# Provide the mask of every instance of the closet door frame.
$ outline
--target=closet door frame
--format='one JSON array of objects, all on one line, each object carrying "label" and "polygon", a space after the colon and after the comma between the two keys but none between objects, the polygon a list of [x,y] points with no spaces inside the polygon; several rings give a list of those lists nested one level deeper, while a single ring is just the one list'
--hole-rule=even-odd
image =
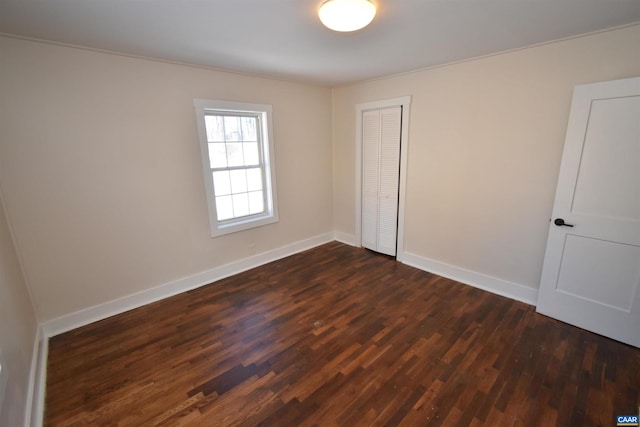
[{"label": "closet door frame", "polygon": [[364,111],[380,109],[398,106],[402,106],[402,116],[400,145],[400,169],[397,241],[396,260],[403,261],[404,255],[404,230],[406,175],[409,140],[409,123],[411,96],[400,97],[371,102],[356,104],[356,138],[355,142],[356,154],[355,177],[356,181],[355,186],[355,246],[362,247],[362,172],[362,115]]}]

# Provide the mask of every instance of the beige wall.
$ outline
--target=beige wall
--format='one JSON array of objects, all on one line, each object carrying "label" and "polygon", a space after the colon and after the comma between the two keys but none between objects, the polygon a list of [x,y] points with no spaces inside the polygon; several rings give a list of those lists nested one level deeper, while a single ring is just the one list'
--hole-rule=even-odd
[{"label": "beige wall", "polygon": [[626,28],[432,69],[334,89],[333,97],[334,179],[334,219],[337,232],[354,235],[355,104],[407,95],[412,95],[408,155],[405,228],[405,251],[430,260],[533,288],[538,286],[573,88],[577,84],[640,76],[640,26]]},{"label": "beige wall", "polygon": [[[0,80],[0,182],[4,187],[5,201],[40,321],[44,321],[149,289],[259,253],[333,231],[332,183],[331,94],[329,89],[15,39],[0,37],[2,76]],[[193,100],[201,98],[272,104],[280,222],[275,224],[214,239],[210,238]]]},{"label": "beige wall", "polygon": [[33,356],[37,325],[36,317],[24,281],[5,216],[1,196],[0,198],[0,350],[3,361],[2,370],[6,370],[8,374],[4,398],[0,405],[0,426],[24,426],[28,397],[31,361]]}]

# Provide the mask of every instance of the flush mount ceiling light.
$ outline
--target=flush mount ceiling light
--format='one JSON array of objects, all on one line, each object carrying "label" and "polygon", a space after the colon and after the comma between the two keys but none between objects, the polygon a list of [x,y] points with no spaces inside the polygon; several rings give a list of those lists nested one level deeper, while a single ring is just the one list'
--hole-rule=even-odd
[{"label": "flush mount ceiling light", "polygon": [[319,17],[322,23],[331,30],[342,32],[346,32],[355,31],[365,27],[372,21],[376,13],[376,6],[368,0],[328,0],[319,8]]}]

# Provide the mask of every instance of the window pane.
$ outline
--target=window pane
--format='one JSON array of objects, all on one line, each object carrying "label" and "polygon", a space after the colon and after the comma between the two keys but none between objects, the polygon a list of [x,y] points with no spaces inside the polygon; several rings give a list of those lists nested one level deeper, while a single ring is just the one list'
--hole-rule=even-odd
[{"label": "window pane", "polygon": [[262,191],[256,191],[248,193],[249,201],[249,209],[251,214],[255,214],[260,213],[264,211],[264,200]]},{"label": "window pane", "polygon": [[214,189],[216,196],[220,196],[227,195],[231,194],[231,183],[228,171],[217,171],[213,173]]},{"label": "window pane", "polygon": [[225,143],[208,143],[209,150],[209,154],[210,166],[212,168],[219,168],[227,166],[227,160],[225,147]]},{"label": "window pane", "polygon": [[226,145],[228,164],[229,167],[238,166],[243,166],[244,164],[242,147],[243,143],[227,143]]},{"label": "window pane", "polygon": [[256,128],[257,119],[254,117],[241,117],[242,133],[242,141],[257,141]]},{"label": "window pane", "polygon": [[222,196],[220,197],[216,197],[216,205],[217,217],[218,221],[220,221],[233,218],[233,211],[232,196]]},{"label": "window pane", "polygon": [[231,192],[235,194],[238,193],[243,193],[247,191],[247,183],[246,170],[242,169],[240,170],[236,170],[230,171],[231,185]]},{"label": "window pane", "polygon": [[253,165],[260,165],[259,159],[258,142],[251,142],[243,144],[244,154],[244,164],[248,166]]},{"label": "window pane", "polygon": [[249,205],[248,196],[246,192],[241,194],[235,194],[232,196],[233,200],[233,211],[235,217],[245,216],[249,214]]},{"label": "window pane", "polygon": [[240,117],[230,116],[224,116],[224,123],[225,141],[241,141],[241,134]]},{"label": "window pane", "polygon": [[263,189],[262,182],[262,174],[260,168],[246,169],[247,175],[247,191],[254,191]]},{"label": "window pane", "polygon": [[222,142],[224,141],[223,124],[223,117],[219,116],[213,116],[205,115],[205,124],[208,142],[214,142],[212,141]]}]

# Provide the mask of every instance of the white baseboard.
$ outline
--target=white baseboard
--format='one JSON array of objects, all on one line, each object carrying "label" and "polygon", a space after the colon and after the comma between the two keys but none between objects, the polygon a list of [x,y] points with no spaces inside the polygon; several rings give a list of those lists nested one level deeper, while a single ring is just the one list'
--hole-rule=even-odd
[{"label": "white baseboard", "polygon": [[266,252],[187,277],[147,290],[78,311],[46,322],[42,325],[45,337],[51,337],[106,318],[197,288],[236,274],[326,243],[334,240],[334,233],[330,232]]},{"label": "white baseboard", "polygon": [[48,352],[48,337],[46,337],[41,326],[38,326],[35,338],[30,368],[29,386],[27,396],[25,420],[25,427],[42,427],[44,420],[47,362]]},{"label": "white baseboard", "polygon": [[532,305],[536,305],[538,290],[525,286],[461,268],[453,266],[437,261],[429,259],[413,254],[405,252],[402,256],[402,262],[406,264],[420,269],[429,272],[484,290]]},{"label": "white baseboard", "polygon": [[354,235],[338,231],[335,231],[334,235],[334,239],[339,242],[352,246],[357,246],[356,243],[356,238]]}]

